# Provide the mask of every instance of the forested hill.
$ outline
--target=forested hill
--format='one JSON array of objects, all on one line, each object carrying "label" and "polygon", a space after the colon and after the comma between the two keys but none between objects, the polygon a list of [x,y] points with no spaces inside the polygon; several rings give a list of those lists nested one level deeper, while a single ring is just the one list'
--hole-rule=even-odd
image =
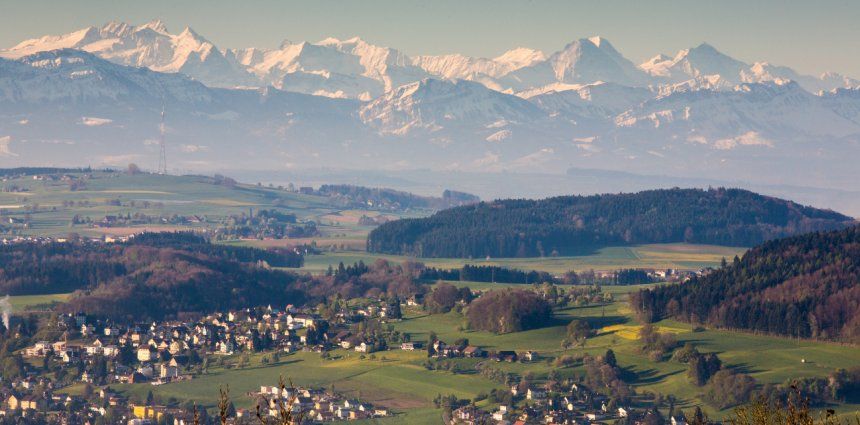
[{"label": "forested hill", "polygon": [[210,244],[200,237],[189,233],[141,234],[128,243],[114,244],[79,242],[41,244],[37,243],[19,243],[0,246],[0,294],[25,295],[74,292],[64,309],[71,312],[79,311],[115,319],[142,320],[175,317],[180,313],[198,313],[268,304],[303,303],[307,297],[299,284],[309,278],[266,267],[267,264],[300,266],[302,257],[294,253]]},{"label": "forested hill", "polygon": [[768,242],[748,251],[743,257],[712,273],[683,284],[663,286],[633,294],[631,304],[645,320],[657,320],[670,317],[727,328],[751,330],[800,337],[860,342],[860,225],[839,231],[819,232]]},{"label": "forested hill", "polygon": [[417,283],[417,271],[380,259],[369,265],[359,262],[352,265],[342,265],[328,276],[289,272],[281,267],[299,267],[303,257],[293,252],[214,244],[195,234],[184,232],[139,234],[127,243],[95,243],[85,239],[66,242],[0,244],[0,295],[27,295],[71,293],[70,298],[56,309],[62,312],[80,312],[125,323],[137,323],[168,318],[194,317],[206,313],[271,305],[317,305],[336,293],[343,299],[388,297],[404,299],[425,292],[428,286]]},{"label": "forested hill", "polygon": [[737,246],[751,246],[767,240],[812,231],[838,229],[851,224],[854,219],[832,211],[817,209],[739,189],[677,189],[653,190],[630,194],[616,194],[556,197],[543,200],[505,200],[453,208],[426,218],[400,220],[384,224],[370,233],[367,246],[370,252],[415,255],[421,257],[528,257],[578,253],[612,245],[683,242]]}]

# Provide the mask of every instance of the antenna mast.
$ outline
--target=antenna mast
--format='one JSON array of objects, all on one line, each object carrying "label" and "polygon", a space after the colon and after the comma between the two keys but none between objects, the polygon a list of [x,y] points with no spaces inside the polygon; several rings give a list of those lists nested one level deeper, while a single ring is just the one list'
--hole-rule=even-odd
[{"label": "antenna mast", "polygon": [[160,129],[159,149],[160,149],[158,165],[158,174],[164,175],[167,174],[167,161],[165,139],[165,108],[164,103],[162,105]]}]

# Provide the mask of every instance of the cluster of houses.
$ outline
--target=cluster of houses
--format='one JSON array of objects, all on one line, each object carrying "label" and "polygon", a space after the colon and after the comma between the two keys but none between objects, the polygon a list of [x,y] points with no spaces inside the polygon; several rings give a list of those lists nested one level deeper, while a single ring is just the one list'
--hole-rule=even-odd
[{"label": "cluster of houses", "polygon": [[713,267],[707,267],[696,270],[691,270],[669,269],[648,271],[650,277],[657,281],[680,282],[685,282],[695,276],[704,276],[714,271]]},{"label": "cluster of houses", "polygon": [[[286,407],[296,414],[300,414],[306,420],[317,422],[325,422],[341,420],[352,420],[387,417],[390,413],[387,409],[378,407],[352,399],[345,398],[338,394],[332,393],[319,388],[308,388],[294,387],[290,388],[275,386],[261,386],[259,393],[249,394],[258,398],[258,404],[267,407],[266,413],[270,416],[277,417],[281,407]],[[239,416],[245,412],[237,412]]]},{"label": "cluster of houses", "polygon": [[[539,424],[556,425],[568,425],[612,423],[622,420],[632,424],[646,424],[653,411],[648,409],[636,410],[626,407],[613,406],[607,397],[594,392],[580,384],[574,384],[566,391],[550,393],[543,388],[531,386],[524,389],[517,385],[513,385],[510,390],[514,400],[523,401],[523,407],[516,409],[504,404],[492,411],[487,411],[470,404],[453,410],[448,425],[476,425],[480,424],[513,425]],[[670,418],[671,425],[687,425],[686,420],[679,416]]]},{"label": "cluster of houses", "polygon": [[[1,393],[0,416],[13,416],[54,423],[94,423],[96,418],[103,417],[110,413],[115,422],[136,425],[163,423],[169,418],[174,425],[187,425],[193,423],[194,412],[184,408],[152,404],[136,404],[117,394],[109,387],[102,388],[88,400],[83,397],[54,393],[52,384],[43,379],[36,381],[30,379],[20,381],[13,387]],[[259,392],[247,393],[262,408],[261,414],[277,418],[283,408],[303,418],[303,422],[315,423],[388,417],[390,413],[386,408],[378,407],[317,388],[261,386]],[[237,409],[234,416],[237,420],[247,418],[256,423],[256,413],[245,409]],[[40,390],[26,393],[26,389],[36,389]]]},{"label": "cluster of houses", "polygon": [[[194,321],[168,321],[127,325],[94,319],[84,314],[67,314],[59,316],[57,326],[64,332],[58,341],[39,341],[21,350],[22,356],[34,363],[51,361],[78,366],[78,381],[101,386],[117,383],[145,383],[159,385],[174,381],[192,379],[191,368],[201,367],[202,360],[208,356],[264,351],[280,352],[309,351],[320,352],[345,346],[358,352],[371,352],[380,348],[380,344],[351,333],[348,326],[367,317],[383,318],[393,314],[392,307],[383,301],[378,304],[353,308],[339,312],[331,323],[310,310],[288,306],[284,311],[272,308],[250,309],[211,314]],[[22,379],[12,382],[0,382],[7,391],[1,415],[8,411],[20,412],[23,417],[29,414],[43,415],[74,402],[87,405],[84,409],[98,416],[105,406],[127,405],[128,401],[114,394],[107,394],[104,402],[87,404],[84,399],[52,395],[55,384],[45,377]],[[368,418],[388,415],[387,411],[318,390],[292,388],[296,395],[296,408],[318,421]],[[176,417],[183,412],[163,406],[128,406],[128,418],[156,422],[161,415]],[[111,368],[98,373],[93,365],[102,359]],[[263,387],[257,396],[270,397],[277,388]]]},{"label": "cluster of houses", "polygon": [[[437,358],[486,358],[500,362],[530,362],[535,361],[539,358],[537,352],[530,350],[518,353],[510,350],[490,351],[485,350],[480,347],[463,343],[449,345],[439,339],[428,346],[428,352],[430,357]],[[406,350],[411,350],[420,349],[420,343],[406,342],[401,344],[401,349]]]},{"label": "cluster of houses", "polygon": [[337,312],[331,323],[309,309],[297,308],[291,305],[282,310],[272,308],[250,309],[211,314],[194,321],[167,321],[135,324],[126,326],[111,322],[93,319],[84,314],[67,314],[59,317],[57,325],[63,332],[58,341],[39,341],[21,351],[23,357],[32,359],[45,358],[63,363],[89,365],[99,358],[110,359],[113,369],[105,376],[93,376],[85,366],[80,381],[98,384],[147,382],[158,385],[176,380],[191,379],[191,375],[183,372],[209,355],[231,355],[243,352],[275,351],[288,353],[298,351],[321,352],[340,347],[367,354],[387,347],[384,341],[374,340],[364,335],[353,335],[349,326],[368,317],[389,319],[395,309],[382,301],[379,305],[371,305]]},{"label": "cluster of houses", "polygon": [[30,377],[9,382],[0,389],[0,416],[20,417],[32,419],[39,423],[43,422],[58,423],[81,423],[85,420],[105,416],[110,409],[119,418],[132,418],[131,411],[132,407],[126,398],[106,387],[93,394],[92,400],[86,400],[83,396],[64,394],[55,391],[54,384],[45,378],[34,378]]},{"label": "cluster of houses", "polygon": [[98,357],[115,358],[130,352],[133,359],[139,366],[133,370],[118,364],[115,379],[119,382],[141,382],[150,380],[154,377],[161,379],[161,383],[180,378],[179,369],[193,358],[200,359],[209,354],[228,355],[243,351],[251,352],[273,349],[290,352],[320,344],[328,340],[329,334],[320,331],[327,329],[327,322],[314,315],[302,313],[292,307],[287,311],[278,311],[271,308],[259,310],[249,309],[224,313],[211,314],[195,322],[172,321],[146,323],[124,326],[99,320],[92,320],[84,314],[64,315],[59,318],[58,326],[65,331],[61,341],[40,341],[24,349],[22,353],[27,358],[49,357],[65,363],[88,362]]},{"label": "cluster of houses", "polygon": [[166,224],[185,225],[198,224],[207,222],[207,217],[200,215],[179,215],[163,216],[147,215],[138,213],[133,215],[129,214],[124,216],[120,215],[106,215],[100,219],[94,220],[87,218],[78,218],[76,224],[85,224],[93,228],[102,228],[121,227],[152,224]]},{"label": "cluster of houses", "polygon": [[[0,244],[4,245],[21,244],[41,244],[62,243],[68,242],[68,238],[61,237],[39,236],[22,236],[17,236],[0,238]],[[128,234],[130,235],[119,236],[103,235],[105,236],[87,238],[86,241],[92,243],[115,243],[126,242],[135,236],[135,234]],[[14,220],[19,220],[11,217],[7,219],[11,222]]]}]

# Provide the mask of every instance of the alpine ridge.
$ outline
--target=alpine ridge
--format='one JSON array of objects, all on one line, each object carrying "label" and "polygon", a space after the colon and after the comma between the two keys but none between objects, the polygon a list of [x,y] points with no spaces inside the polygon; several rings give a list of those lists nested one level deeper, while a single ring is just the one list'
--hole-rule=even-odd
[{"label": "alpine ridge", "polygon": [[172,34],[160,20],[140,25],[112,23],[63,35],[31,39],[0,52],[0,164],[121,166],[154,158],[161,106],[165,105],[168,152],[182,170],[273,169],[312,167],[363,169],[564,173],[576,167],[673,176],[855,190],[853,167],[841,159],[860,155],[860,88],[857,81],[841,75],[804,76],[788,68],[761,62],[747,65],[704,43],[673,55],[658,55],[637,67],[603,37],[581,38],[550,54],[520,46],[491,59],[460,55],[414,56],[358,38],[330,38],[314,43],[285,40],[277,49],[221,49],[190,28]]},{"label": "alpine ridge", "polygon": [[66,48],[86,51],[118,64],[149,68],[155,71],[185,74],[208,85],[220,87],[265,86],[311,94],[369,100],[403,85],[429,78],[473,80],[500,92],[519,92],[558,83],[573,84],[591,84],[599,81],[639,87],[669,85],[707,76],[717,76],[731,84],[786,80],[795,81],[812,93],[860,85],[860,81],[829,72],[817,77],[802,75],[789,68],[761,62],[750,64],[732,58],[706,43],[680,51],[673,57],[661,54],[637,66],[625,57],[605,38],[597,36],[575,40],[560,50],[549,54],[526,47],[516,47],[492,59],[472,57],[459,54],[411,57],[393,48],[374,45],[358,37],[343,40],[328,38],[315,43],[284,41],[278,49],[247,48],[223,50],[187,26],[178,34],[171,33],[160,20],[138,25],[112,21],[100,27],[88,27],[65,35],[50,35],[24,41],[0,52],[0,57],[15,59],[35,53]]}]

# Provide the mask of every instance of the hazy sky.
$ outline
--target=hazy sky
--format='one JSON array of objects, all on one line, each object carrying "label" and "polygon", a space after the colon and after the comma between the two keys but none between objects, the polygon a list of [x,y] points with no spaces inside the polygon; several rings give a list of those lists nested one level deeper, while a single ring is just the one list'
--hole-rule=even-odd
[{"label": "hazy sky", "polygon": [[423,0],[298,1],[274,0],[136,0],[0,0],[0,46],[9,47],[24,39],[49,34],[65,33],[90,25],[100,25],[113,19],[137,24],[160,17],[173,33],[189,26],[221,47],[276,47],[283,39],[316,41],[329,36],[346,38],[357,35],[371,42],[397,48],[409,54],[435,54],[455,52],[492,58],[510,48],[523,46],[553,51],[578,38],[599,34],[611,41],[625,56],[638,63],[658,53],[674,54],[678,50],[707,41],[725,53],[748,62],[760,60],[792,67],[802,72],[815,74],[829,70],[860,78],[860,0],[753,0],[671,1],[665,0],[591,1]]}]

